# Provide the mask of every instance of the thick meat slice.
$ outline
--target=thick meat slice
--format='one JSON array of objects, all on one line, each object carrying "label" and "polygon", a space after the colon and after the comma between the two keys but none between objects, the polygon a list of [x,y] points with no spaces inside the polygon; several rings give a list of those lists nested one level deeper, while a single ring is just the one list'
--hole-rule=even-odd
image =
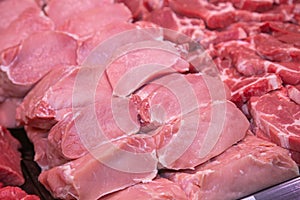
[{"label": "thick meat slice", "polygon": [[[16,119],[22,124],[23,124],[42,129],[49,129],[56,123],[62,119],[65,114],[71,111],[72,105],[72,93],[76,76],[80,67],[74,66],[65,66],[60,68],[55,69],[46,75],[25,97],[22,103],[17,109]],[[64,98],[65,95],[69,98]],[[60,95],[64,93],[64,96]]]},{"label": "thick meat slice", "polygon": [[5,186],[7,187],[0,188],[0,199],[7,200],[40,200],[40,198],[38,196],[34,195],[29,195],[24,191],[20,188],[19,187]]},{"label": "thick meat slice", "polygon": [[164,178],[158,178],[148,183],[143,183],[132,186],[123,190],[106,196],[100,199],[101,200],[111,200],[128,199],[143,200],[147,199],[156,200],[168,199],[185,200],[187,199],[187,197],[183,190],[176,184]]},{"label": "thick meat slice", "polygon": [[83,39],[89,37],[93,36],[97,31],[102,31],[104,26],[117,21],[122,22],[129,22],[131,19],[131,14],[127,7],[123,4],[115,4],[111,3],[107,0],[96,1],[96,0],[83,1],[83,0],[78,1],[74,0],[63,1],[57,0],[53,0],[49,2],[46,8],[46,13],[48,14],[49,18],[53,20],[56,26],[56,29],[70,33],[78,36]]},{"label": "thick meat slice", "polygon": [[[244,10],[254,11],[261,12],[269,10],[273,8],[273,4],[274,4],[277,2],[273,0],[263,0],[259,1],[253,0],[231,0],[228,2],[231,2],[234,6],[236,8]],[[227,2],[229,1],[221,0],[211,0],[210,2],[216,4],[214,3]]]},{"label": "thick meat slice", "polygon": [[16,0],[4,0],[0,2],[0,11],[1,15],[0,24],[0,31],[8,27],[10,23],[17,19],[22,12],[29,8],[33,8],[36,10],[40,10],[34,1],[35,0],[26,0],[22,1]]},{"label": "thick meat slice", "polygon": [[[272,142],[270,137],[267,135],[269,134],[267,134],[257,127],[254,128],[255,134],[256,136],[262,139],[267,141]],[[300,152],[298,151],[296,151],[288,149],[289,152],[292,159],[296,162],[299,167],[300,165]]]},{"label": "thick meat slice", "polygon": [[189,199],[210,199],[215,200],[238,199],[257,191],[282,182],[290,179],[299,175],[298,168],[296,164],[290,157],[287,151],[269,142],[260,139],[249,133],[242,141],[231,147],[223,153],[210,161],[199,166],[196,169],[182,172],[168,172],[163,175],[181,186],[181,187],[186,193]]},{"label": "thick meat slice", "polygon": [[46,170],[55,166],[57,166],[67,162],[68,160],[62,156],[58,150],[54,148],[49,144],[48,137],[48,130],[38,129],[27,126],[25,126],[25,130],[28,137],[32,144],[33,142],[35,155],[34,156],[34,161],[38,163],[42,170]]},{"label": "thick meat slice", "polygon": [[[9,25],[6,29],[0,30],[0,34],[1,38],[0,43],[0,49],[1,57],[0,64],[4,65],[8,65],[14,58],[14,56],[9,56],[16,50],[13,48],[17,48],[22,42],[25,39],[30,35],[36,32],[51,30],[53,30],[54,26],[53,22],[48,18],[47,19],[39,9],[30,8],[21,13],[18,18]],[[11,47],[13,49],[7,49]],[[7,50],[4,52],[2,51]]]},{"label": "thick meat slice", "polygon": [[134,137],[127,137],[90,150],[90,153],[78,159],[57,167],[55,167],[47,171],[42,172],[39,178],[41,182],[54,196],[54,197],[66,199],[70,198],[87,199],[97,199],[105,195],[125,188],[140,182],[147,182],[153,179],[157,173],[157,162],[154,151],[155,145],[152,138],[141,137],[138,135]]},{"label": "thick meat slice", "polygon": [[[7,66],[0,66],[1,71],[0,72],[1,79],[0,84],[0,97],[4,98],[7,97],[23,97],[34,84],[55,67],[59,67],[61,65],[76,64],[76,57],[77,43],[74,39],[67,35],[59,32],[48,31],[46,32],[40,32],[33,34],[26,38],[22,44],[14,62]],[[28,71],[32,73],[23,73]]]},{"label": "thick meat slice", "polygon": [[15,98],[7,98],[9,99],[5,99],[4,102],[0,103],[0,125],[1,125],[8,128],[14,128],[17,126],[16,117],[16,108],[21,104],[22,100],[23,99]]},{"label": "thick meat slice", "polygon": [[0,182],[4,183],[4,185],[22,185],[24,182],[24,180],[21,169],[21,155],[19,151],[18,152],[18,148],[20,148],[20,143],[11,135],[9,131],[4,128],[5,127],[0,126],[0,145],[1,149],[0,160]]},{"label": "thick meat slice", "polygon": [[282,90],[272,92],[264,95],[260,97],[252,97],[250,100],[250,112],[253,118],[255,126],[263,131],[271,141],[284,148],[289,149],[300,152],[300,135],[299,137],[300,130],[300,126],[299,122],[300,118],[300,105],[290,100],[287,95],[287,91],[283,88]]}]

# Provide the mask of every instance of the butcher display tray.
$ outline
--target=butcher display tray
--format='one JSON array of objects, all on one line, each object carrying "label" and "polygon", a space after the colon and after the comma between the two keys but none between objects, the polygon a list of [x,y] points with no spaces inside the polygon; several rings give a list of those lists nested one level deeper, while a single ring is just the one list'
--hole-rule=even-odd
[{"label": "butcher display tray", "polygon": [[[25,133],[24,129],[14,129],[10,130],[14,137],[15,137],[21,142],[22,146],[20,150],[22,154],[22,160],[21,165],[25,180],[25,184],[20,187],[30,194],[35,194],[39,196],[43,200],[55,200],[50,194],[38,181],[38,176],[40,172],[39,166],[33,161],[34,155],[33,145],[30,142]],[[256,193],[247,197],[243,198],[242,200],[300,200],[300,177],[298,177],[293,179]]]}]

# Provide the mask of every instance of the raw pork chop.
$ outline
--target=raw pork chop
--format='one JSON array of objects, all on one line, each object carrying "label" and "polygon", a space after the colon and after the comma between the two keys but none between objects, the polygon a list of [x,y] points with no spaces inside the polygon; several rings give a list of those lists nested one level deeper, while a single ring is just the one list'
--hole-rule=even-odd
[{"label": "raw pork chop", "polygon": [[45,9],[47,14],[54,22],[57,30],[64,31],[73,34],[77,36],[81,39],[85,39],[93,36],[97,31],[102,31],[104,26],[117,21],[120,22],[129,22],[131,19],[131,14],[127,7],[123,4],[111,3],[111,1],[105,0],[90,0],[86,1],[80,0],[81,1],[73,0],[62,1],[58,0],[51,0]]},{"label": "raw pork chop", "polygon": [[[76,64],[76,58],[77,42],[72,38],[64,33],[51,31],[44,32],[40,32],[32,34],[24,40],[15,59],[10,65],[6,66],[0,65],[0,98],[15,97],[24,97],[27,92],[31,89],[34,84],[55,67],[59,67],[61,65],[68,65]],[[24,73],[29,71],[32,73]]]},{"label": "raw pork chop", "polygon": [[37,9],[32,8],[26,10],[20,14],[18,18],[13,21],[6,29],[0,30],[0,34],[1,38],[0,43],[0,48],[1,58],[0,63],[3,65],[7,65],[13,60],[15,55],[13,55],[16,50],[21,43],[25,39],[30,35],[36,32],[46,31],[49,30],[53,30],[54,26],[53,22],[49,18],[45,17],[41,11]]},{"label": "raw pork chop", "polygon": [[143,183],[135,185],[118,192],[111,194],[100,199],[101,200],[115,200],[124,199],[133,200],[131,199],[140,200],[150,199],[153,200],[172,199],[181,200],[185,200],[188,198],[187,197],[183,190],[176,184],[164,178],[158,178],[148,183]]},{"label": "raw pork chop", "polygon": [[274,91],[270,93],[264,95],[260,97],[252,97],[250,100],[250,112],[252,116],[254,121],[254,125],[266,134],[266,135],[271,141],[284,148],[289,149],[300,152],[300,105],[290,100],[287,94],[287,92],[284,87],[282,90]]},{"label": "raw pork chop", "polygon": [[162,175],[180,185],[185,192],[189,199],[207,199],[215,200],[238,199],[254,192],[290,179],[299,175],[299,170],[295,162],[290,157],[288,152],[274,144],[260,139],[249,133],[242,141],[231,147],[222,154],[216,157],[202,165],[198,166],[194,171],[190,170],[181,172],[167,172]]},{"label": "raw pork chop", "polygon": [[54,196],[54,197],[66,199],[70,198],[87,199],[97,199],[105,195],[125,188],[140,182],[147,182],[153,179],[157,173],[157,161],[155,158],[155,141],[151,138],[144,138],[139,135],[132,137],[126,137],[108,144],[95,148],[81,158],[43,172],[39,175],[39,180]]},{"label": "raw pork chop", "polygon": [[29,195],[24,191],[20,188],[19,187],[5,186],[7,187],[0,188],[0,199],[7,200],[40,200],[40,198],[38,196],[34,195]]},{"label": "raw pork chop", "polygon": [[0,126],[0,145],[1,149],[0,160],[0,182],[1,182],[5,185],[22,185],[24,182],[24,180],[21,169],[21,155],[19,151],[18,152],[18,148],[20,148],[20,143],[11,135],[9,131],[4,128],[5,127]]}]

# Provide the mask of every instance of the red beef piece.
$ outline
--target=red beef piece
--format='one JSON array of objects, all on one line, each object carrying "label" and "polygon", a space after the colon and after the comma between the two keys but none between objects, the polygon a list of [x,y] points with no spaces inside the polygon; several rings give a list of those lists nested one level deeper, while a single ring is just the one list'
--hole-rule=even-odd
[{"label": "red beef piece", "polygon": [[0,160],[0,182],[4,183],[4,185],[22,185],[24,182],[24,180],[21,169],[21,155],[19,151],[18,150],[21,146],[19,142],[12,136],[8,130],[1,126],[0,127],[0,145],[1,149]]}]

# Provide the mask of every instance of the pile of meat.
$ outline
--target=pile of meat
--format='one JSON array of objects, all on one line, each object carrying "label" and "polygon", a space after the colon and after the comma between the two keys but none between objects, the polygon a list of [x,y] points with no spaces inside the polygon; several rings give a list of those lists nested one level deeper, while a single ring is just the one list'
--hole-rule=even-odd
[{"label": "pile of meat", "polygon": [[[0,8],[0,125],[10,128],[23,127],[34,146],[35,160],[42,169],[39,180],[55,198],[70,199],[237,199],[292,178],[299,175],[300,151],[300,4],[292,1],[252,0],[233,1],[213,0],[57,0],[40,1],[28,0],[1,0]],[[20,156],[17,150],[19,144],[2,128],[0,139],[1,148],[8,149],[0,158],[0,181],[6,185],[20,185],[24,181],[20,167]]]}]

